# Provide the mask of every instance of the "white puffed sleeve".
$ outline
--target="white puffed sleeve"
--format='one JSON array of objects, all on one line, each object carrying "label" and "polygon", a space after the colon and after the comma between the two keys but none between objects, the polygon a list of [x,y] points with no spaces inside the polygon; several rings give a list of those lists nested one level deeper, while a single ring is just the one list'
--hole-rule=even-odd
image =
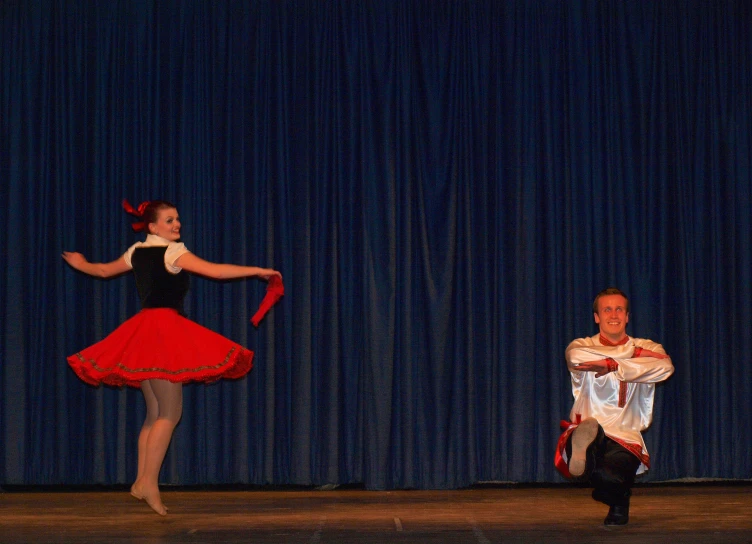
[{"label": "white puffed sleeve", "polygon": [[134,250],[143,244],[143,242],[137,242],[129,247],[123,255],[123,258],[129,268],[133,268],[131,260],[132,256]]},{"label": "white puffed sleeve", "polygon": [[167,271],[173,274],[179,273],[183,268],[174,265],[175,261],[181,256],[189,252],[184,243],[180,242],[171,242],[168,246],[164,257],[165,267]]}]

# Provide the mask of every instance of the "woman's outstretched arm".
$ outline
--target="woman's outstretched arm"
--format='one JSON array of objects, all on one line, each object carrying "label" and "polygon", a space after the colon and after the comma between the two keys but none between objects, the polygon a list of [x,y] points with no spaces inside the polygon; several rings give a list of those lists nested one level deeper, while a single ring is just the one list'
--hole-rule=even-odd
[{"label": "woman's outstretched arm", "polygon": [[108,278],[122,274],[130,270],[130,268],[121,255],[117,260],[107,263],[90,263],[81,253],[73,252],[63,252],[62,257],[70,266],[79,271],[95,277]]},{"label": "woman's outstretched arm", "polygon": [[191,253],[185,253],[178,258],[173,264],[189,272],[215,279],[231,279],[247,277],[257,277],[264,280],[268,280],[272,276],[277,275],[281,277],[281,274],[276,270],[251,266],[246,266],[230,264],[214,263],[204,260]]}]

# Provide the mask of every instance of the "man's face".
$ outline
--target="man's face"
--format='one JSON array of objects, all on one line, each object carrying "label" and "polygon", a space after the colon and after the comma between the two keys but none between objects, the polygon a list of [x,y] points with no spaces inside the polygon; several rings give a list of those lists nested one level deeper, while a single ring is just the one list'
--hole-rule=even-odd
[{"label": "man's face", "polygon": [[598,313],[593,314],[595,321],[599,326],[602,335],[613,342],[617,342],[623,339],[626,335],[625,331],[629,316],[626,310],[627,301],[622,295],[606,295],[599,298],[598,303]]}]

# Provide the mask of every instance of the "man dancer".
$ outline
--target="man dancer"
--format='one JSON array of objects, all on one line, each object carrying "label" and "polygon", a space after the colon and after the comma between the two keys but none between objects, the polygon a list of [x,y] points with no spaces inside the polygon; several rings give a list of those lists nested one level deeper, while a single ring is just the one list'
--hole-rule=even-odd
[{"label": "man dancer", "polygon": [[623,292],[615,288],[609,288],[597,294],[593,304],[594,319],[599,328],[599,335],[573,340],[567,348],[565,355],[571,378],[574,401],[569,422],[562,422],[565,429],[559,440],[555,463],[557,468],[565,477],[580,481],[589,481],[593,488],[592,498],[611,507],[603,523],[607,526],[627,525],[631,491],[636,475],[648,470],[650,461],[641,432],[651,425],[655,383],[666,380],[675,371],[671,360],[661,345],[648,339],[631,338],[625,331],[629,318],[629,300]]}]

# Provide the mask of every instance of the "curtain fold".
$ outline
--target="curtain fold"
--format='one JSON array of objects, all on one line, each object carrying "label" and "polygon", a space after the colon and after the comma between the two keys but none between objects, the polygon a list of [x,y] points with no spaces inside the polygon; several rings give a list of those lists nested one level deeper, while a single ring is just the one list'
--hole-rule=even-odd
[{"label": "curtain fold", "polygon": [[653,465],[646,479],[752,478],[751,423],[745,414],[752,388],[750,313],[752,143],[752,10],[744,1],[405,1],[341,0],[178,2],[7,1],[0,3],[0,200],[0,250],[6,265],[0,277],[0,484],[124,484],[136,476],[136,440],[145,412],[139,391],[87,387],[65,365],[65,357],[99,340],[139,309],[130,275],[101,282],[65,267],[61,251],[80,251],[93,261],[113,261],[137,240],[119,202],[164,198],[179,206],[185,245],[205,260],[278,267],[285,278],[286,295],[256,330],[248,321],[266,292],[263,282],[193,280],[186,306],[190,318],[256,351],[255,368],[242,381],[185,386],[184,413],[165,462],[161,481],[171,484],[315,485],[361,483],[370,488],[454,488],[487,481],[560,482],[552,461],[560,424],[573,402],[563,352],[570,340],[595,333],[591,307],[595,292],[615,284],[629,293],[632,307],[628,333],[661,342],[673,358],[677,373],[657,390],[653,427],[645,434]]}]

